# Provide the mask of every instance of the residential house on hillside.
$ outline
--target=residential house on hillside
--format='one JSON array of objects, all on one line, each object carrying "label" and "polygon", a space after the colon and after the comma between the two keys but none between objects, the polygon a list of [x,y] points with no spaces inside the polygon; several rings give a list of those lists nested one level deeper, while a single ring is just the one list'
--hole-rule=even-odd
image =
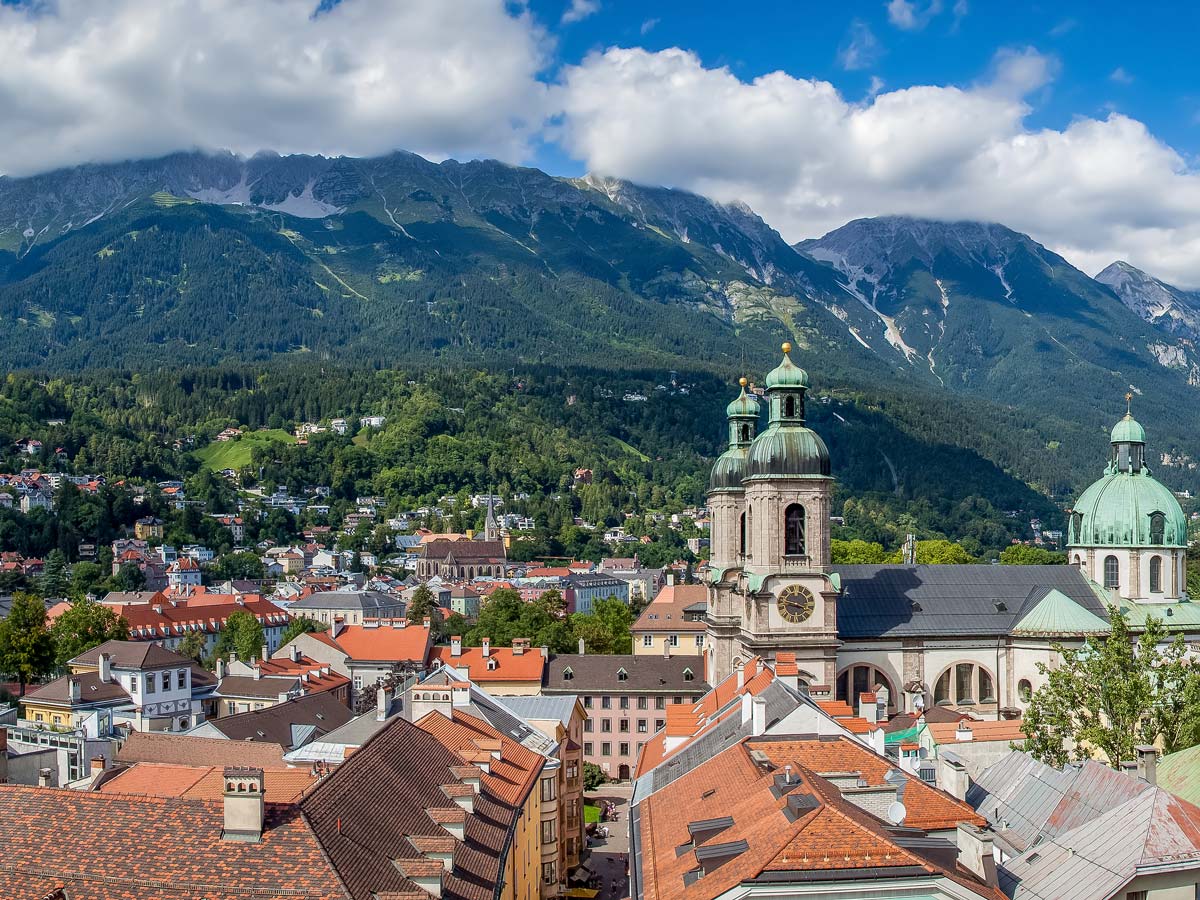
[{"label": "residential house on hillside", "polygon": [[479,648],[463,647],[461,636],[452,636],[450,646],[432,646],[430,660],[458,672],[460,677],[481,685],[489,692],[501,696],[538,694],[541,690],[548,657],[541,648],[531,648],[529,639],[514,639],[511,648],[492,648],[490,638],[483,638]]},{"label": "residential house on hillside", "polygon": [[189,659],[157,644],[112,640],[104,643],[69,661],[70,673],[27,693],[21,702],[24,719],[34,725],[81,731],[89,737],[108,737],[122,725],[136,731],[186,731],[206,718],[205,708],[215,688],[213,676]]},{"label": "residential house on hillside", "polygon": [[272,659],[290,656],[294,645],[306,657],[328,665],[335,671],[351,679],[354,702],[366,692],[372,692],[380,682],[398,677],[402,680],[415,677],[427,670],[432,640],[430,625],[410,625],[402,618],[389,623],[369,623],[365,625],[343,625],[337,623],[327,631],[301,634],[273,653]]},{"label": "residential house on hillside", "polygon": [[217,686],[214,696],[217,702],[216,716],[220,717],[259,709],[298,697],[327,691],[349,708],[351,702],[349,677],[334,671],[330,665],[304,656],[296,644],[289,646],[289,655],[272,660],[265,652],[262,658],[247,662],[234,659],[227,666],[219,659],[217,663]]},{"label": "residential house on hillside", "polygon": [[683,585],[667,584],[642,612],[631,628],[634,654],[638,656],[672,654],[699,655],[703,653],[707,626],[705,622],[707,607],[707,585]]},{"label": "residential house on hillside", "polygon": [[339,620],[346,625],[360,625],[370,620],[388,620],[405,618],[407,607],[406,601],[400,596],[372,590],[347,590],[321,591],[300,598],[290,604],[289,611],[293,616],[305,617],[330,626]]},{"label": "residential house on hillside", "polygon": [[205,636],[205,653],[212,654],[230,615],[240,611],[251,613],[263,627],[265,643],[271,653],[277,648],[291,617],[280,607],[256,594],[233,594],[211,593],[200,586],[181,598],[172,598],[161,592],[112,592],[100,601],[110,607],[128,622],[130,640],[155,642],[176,650],[187,634],[197,632]]},{"label": "residential house on hillside", "polygon": [[583,757],[585,761],[597,763],[608,776],[624,780],[632,776],[642,744],[666,725],[668,707],[697,701],[710,689],[704,680],[703,660],[692,657],[635,657],[631,655],[555,655],[550,658],[542,691],[547,696],[578,694],[589,717],[584,723]]}]

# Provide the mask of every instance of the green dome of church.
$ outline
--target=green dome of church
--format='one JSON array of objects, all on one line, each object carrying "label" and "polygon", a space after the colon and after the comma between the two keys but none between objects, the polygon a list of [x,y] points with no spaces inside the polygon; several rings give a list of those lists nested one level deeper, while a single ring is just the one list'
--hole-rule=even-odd
[{"label": "green dome of church", "polygon": [[756,438],[750,446],[745,468],[745,478],[774,477],[830,476],[831,472],[829,452],[821,437],[808,427],[773,424]]},{"label": "green dome of church", "polygon": [[767,390],[783,388],[800,388],[807,389],[809,385],[808,375],[805,370],[793,364],[788,355],[791,349],[791,343],[783,343],[784,360],[766,376],[764,384]]},{"label": "green dome of church", "polygon": [[745,472],[745,467],[748,451],[747,447],[734,447],[726,451],[718,457],[711,471],[708,490],[713,491],[743,490],[742,480]]},{"label": "green dome of church", "polygon": [[1187,521],[1180,505],[1173,493],[1154,478],[1144,463],[1145,431],[1128,413],[1111,431],[1112,455],[1103,475],[1080,495],[1070,515],[1068,541],[1070,546],[1183,547],[1187,546]]},{"label": "green dome of church", "polygon": [[1145,429],[1128,413],[1112,428],[1110,440],[1114,444],[1123,442],[1134,443],[1145,443]]},{"label": "green dome of church", "polygon": [[726,417],[735,418],[751,417],[757,418],[759,414],[759,402],[757,396],[746,391],[747,379],[743,378],[740,380],[741,390],[738,396],[726,406]]}]

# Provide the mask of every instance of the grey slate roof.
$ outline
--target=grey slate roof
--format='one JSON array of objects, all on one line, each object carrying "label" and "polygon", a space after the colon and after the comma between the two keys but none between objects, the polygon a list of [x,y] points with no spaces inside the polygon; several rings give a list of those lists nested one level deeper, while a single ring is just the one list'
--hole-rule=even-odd
[{"label": "grey slate roof", "polygon": [[404,609],[406,605],[404,600],[395,596],[376,591],[337,590],[315,593],[295,601],[289,607],[289,611],[311,609],[339,609],[361,612],[364,617],[378,616],[381,610],[389,612],[397,608]]},{"label": "grey slate roof", "polygon": [[919,636],[992,636],[1007,633],[1052,590],[1056,589],[1086,610],[1105,620],[1109,614],[1085,577],[1074,566],[926,565],[848,565],[832,567],[842,581],[837,617],[839,637],[843,640]]},{"label": "grey slate roof", "polygon": [[566,728],[578,701],[577,695],[566,694],[550,696],[509,696],[503,698],[502,703],[516,714],[524,719],[547,720],[557,720]]},{"label": "grey slate roof", "polygon": [[352,711],[328,692],[320,692],[273,705],[262,709],[206,721],[202,727],[215,730],[229,739],[237,741],[259,741],[277,744],[288,751],[345,724],[353,718]]},{"label": "grey slate roof", "polygon": [[[546,667],[546,681],[543,693],[560,694],[566,693],[583,694],[647,692],[651,693],[701,695],[709,692],[710,686],[703,681],[704,659],[698,656],[653,656],[580,654],[565,654],[551,656]],[[685,679],[685,670],[690,670],[693,676],[692,682]],[[628,677],[621,681],[619,673],[623,669]],[[568,668],[571,673],[571,677],[563,677]]]},{"label": "grey slate roof", "polygon": [[277,699],[281,693],[289,693],[296,688],[298,679],[274,677],[256,679],[252,676],[228,675],[218,682],[216,696],[228,698],[240,698]]}]

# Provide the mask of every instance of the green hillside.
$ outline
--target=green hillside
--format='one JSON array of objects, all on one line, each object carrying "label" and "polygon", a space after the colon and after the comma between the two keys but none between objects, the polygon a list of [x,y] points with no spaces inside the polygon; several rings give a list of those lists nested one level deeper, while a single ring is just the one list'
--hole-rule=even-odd
[{"label": "green hillside", "polygon": [[250,464],[256,450],[266,450],[276,444],[295,444],[295,439],[292,434],[281,429],[266,429],[244,433],[241,437],[226,441],[213,441],[201,449],[192,452],[192,456],[205,468],[217,471],[228,469],[238,470]]}]

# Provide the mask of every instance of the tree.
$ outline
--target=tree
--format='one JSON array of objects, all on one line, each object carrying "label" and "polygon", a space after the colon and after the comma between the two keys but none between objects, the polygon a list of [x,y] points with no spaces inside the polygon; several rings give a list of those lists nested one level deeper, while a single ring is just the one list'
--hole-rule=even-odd
[{"label": "tree", "polygon": [[1109,633],[1089,636],[1081,647],[1052,646],[1061,661],[1054,667],[1038,662],[1038,670],[1047,682],[1034,693],[1024,717],[1025,749],[1041,761],[1056,767],[1091,756],[1094,748],[1114,768],[1134,756],[1134,747],[1163,739],[1167,751],[1194,743],[1200,726],[1200,672],[1185,662],[1186,646],[1181,635],[1164,647],[1167,632],[1161,621],[1150,617],[1136,643],[1118,607],[1111,607]]},{"label": "tree", "polygon": [[632,654],[632,642],[631,627],[634,621],[632,609],[615,596],[595,601],[590,613],[575,613],[570,618],[572,629],[576,638],[584,640],[586,652],[597,654]]},{"label": "tree", "polygon": [[[974,563],[978,561],[963,547],[957,543],[942,539],[933,540],[917,541],[915,551],[915,560],[917,564],[929,564],[942,565]],[[900,562],[900,554],[893,554],[892,562]]]},{"label": "tree", "polygon": [[76,597],[83,597],[89,594],[99,594],[103,589],[103,585],[107,579],[105,570],[96,562],[82,561],[77,563],[72,567],[71,582],[71,596]]},{"label": "tree", "polygon": [[328,626],[324,623],[319,622],[307,617],[300,616],[292,619],[283,633],[280,642],[281,646],[285,645],[301,634],[318,632],[326,630]]},{"label": "tree", "polygon": [[1066,563],[1066,554],[1023,544],[1014,544],[1004,549],[999,556],[999,563],[1007,565],[1060,565]]},{"label": "tree", "polygon": [[206,635],[199,631],[190,631],[183,637],[176,651],[181,655],[193,660],[198,663],[202,663],[207,645]]},{"label": "tree", "polygon": [[70,591],[70,579],[67,569],[67,559],[62,550],[56,549],[47,554],[44,564],[43,573],[39,581],[39,587],[44,597],[57,599],[66,597]]},{"label": "tree", "polygon": [[240,660],[246,661],[260,656],[264,642],[264,631],[261,624],[253,614],[245,610],[238,610],[229,615],[216,646],[215,654],[217,658],[228,660],[232,651],[236,652]]},{"label": "tree", "polygon": [[127,621],[110,608],[90,600],[82,599],[77,601],[59,615],[49,630],[55,645],[56,662],[59,667],[66,667],[69,660],[109,640],[124,640],[128,638],[129,630]]},{"label": "tree", "polygon": [[223,555],[210,569],[211,575],[215,578],[223,581],[240,579],[259,580],[265,577],[265,568],[260,558],[252,552],[238,552]]},{"label": "tree", "polygon": [[598,789],[609,781],[607,776],[599,765],[591,762],[583,762],[583,783],[585,791],[591,792]]},{"label": "tree", "polygon": [[9,615],[0,622],[0,670],[17,677],[19,685],[19,695],[24,696],[26,684],[49,673],[54,665],[54,643],[46,624],[46,612],[44,603],[38,596],[24,592],[15,593]]},{"label": "tree", "polygon": [[146,585],[146,578],[144,573],[135,562],[127,562],[121,564],[117,573],[112,579],[113,590],[130,592],[143,590]]},{"label": "tree", "polygon": [[438,609],[433,593],[427,586],[422,584],[415,589],[407,607],[407,618],[410,624],[421,625],[426,617],[432,618],[434,611]]},{"label": "tree", "polygon": [[883,546],[877,542],[869,542],[861,539],[845,540],[834,539],[830,541],[832,562],[839,565],[860,564],[882,564],[888,561],[888,555]]}]

